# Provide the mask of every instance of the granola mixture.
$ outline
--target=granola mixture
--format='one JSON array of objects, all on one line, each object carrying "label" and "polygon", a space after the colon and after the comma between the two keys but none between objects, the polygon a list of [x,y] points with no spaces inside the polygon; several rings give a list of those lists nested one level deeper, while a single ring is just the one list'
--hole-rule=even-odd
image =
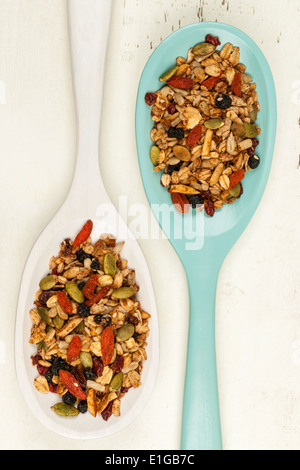
[{"label": "granola mixture", "polygon": [[154,123],[151,133],[151,139],[154,143],[150,151],[150,156],[155,172],[162,172],[161,183],[170,193],[173,203],[180,212],[187,213],[191,207],[200,210],[204,207],[207,215],[211,216],[225,204],[231,204],[241,197],[243,190],[242,181],[246,173],[258,167],[260,160],[255,150],[259,142],[257,138],[261,131],[256,122],[257,114],[260,109],[255,83],[246,72],[246,66],[240,63],[240,49],[228,42],[218,50],[220,43],[219,38],[207,34],[204,41],[187,50],[187,58],[177,57],[176,64],[159,78],[161,82],[165,82],[163,87],[154,93],[148,92],[145,96],[145,103],[151,107],[151,117]]},{"label": "granola mixture", "polygon": [[135,280],[135,272],[121,256],[121,251],[124,243],[117,243],[116,239],[109,235],[103,235],[93,244],[91,238],[92,222],[88,221],[74,240],[66,239],[61,243],[59,254],[51,258],[49,264],[49,274],[42,279],[35,296],[35,307],[29,311],[33,323],[29,343],[36,345],[37,351],[31,358],[39,374],[34,381],[35,388],[42,393],[56,393],[61,399],[52,408],[60,416],[76,416],[80,413],[90,412],[94,418],[100,414],[106,422],[111,415],[120,416],[120,406],[121,400],[131,387],[136,388],[140,386],[143,363],[147,358],[146,350],[150,315],[144,311],[136,297],[139,288]]}]

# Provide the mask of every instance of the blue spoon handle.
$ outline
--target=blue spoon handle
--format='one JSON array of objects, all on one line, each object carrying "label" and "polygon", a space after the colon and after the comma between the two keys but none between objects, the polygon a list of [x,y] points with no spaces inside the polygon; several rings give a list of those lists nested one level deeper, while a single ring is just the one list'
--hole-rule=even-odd
[{"label": "blue spoon handle", "polygon": [[181,445],[181,450],[222,450],[222,443],[219,408],[215,345],[215,302],[217,281],[219,272],[219,265],[212,262],[199,266],[191,263],[190,268],[186,269],[190,296],[190,315],[185,384],[183,406]]}]

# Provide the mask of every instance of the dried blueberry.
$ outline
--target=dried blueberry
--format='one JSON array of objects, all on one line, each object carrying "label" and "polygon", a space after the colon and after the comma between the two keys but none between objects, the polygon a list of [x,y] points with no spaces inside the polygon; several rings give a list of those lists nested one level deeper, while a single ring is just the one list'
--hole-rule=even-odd
[{"label": "dried blueberry", "polygon": [[78,283],[78,287],[80,291],[81,290],[82,291],[85,285],[85,283],[86,282],[82,281]]},{"label": "dried blueberry", "polygon": [[87,369],[84,369],[83,373],[85,378],[87,379],[85,380],[94,380],[98,377],[97,376],[93,371],[91,368],[86,368]]},{"label": "dried blueberry", "polygon": [[52,368],[51,368],[46,372],[44,377],[45,377],[48,383],[50,383],[52,380],[54,374]]},{"label": "dried blueberry", "polygon": [[183,139],[184,137],[184,131],[182,128],[170,127],[167,132],[168,136],[168,137],[172,138]]},{"label": "dried blueberry", "polygon": [[93,256],[87,253],[82,249],[81,249],[76,253],[76,257],[79,262],[83,264],[85,259],[89,258],[90,259],[94,258],[92,257]]},{"label": "dried blueberry", "polygon": [[219,94],[215,99],[215,104],[217,108],[222,109],[226,109],[230,107],[232,103],[232,100],[229,95],[223,94]]},{"label": "dried blueberry", "polygon": [[94,259],[91,264],[91,266],[90,266],[92,270],[96,271],[100,269],[100,267],[99,262],[95,259]]},{"label": "dried blueberry", "polygon": [[87,400],[81,400],[78,404],[77,408],[79,412],[83,414],[87,412],[88,408],[87,404]]},{"label": "dried blueberry", "polygon": [[248,164],[251,169],[255,169],[259,166],[260,162],[260,158],[256,155],[252,156],[248,159]]},{"label": "dried blueberry", "polygon": [[85,318],[89,316],[90,314],[90,307],[88,305],[84,304],[80,304],[77,309],[77,314],[83,318]]},{"label": "dried blueberry", "polygon": [[195,195],[193,195],[189,197],[189,202],[193,209],[197,208],[198,207],[203,205],[204,203],[204,201],[201,195],[199,194]]},{"label": "dried blueberry", "polygon": [[174,165],[168,165],[167,170],[167,174],[171,175],[174,171],[179,171],[179,169],[180,169],[183,162],[181,160],[178,164]]},{"label": "dried blueberry", "polygon": [[112,320],[110,315],[105,315],[97,314],[99,315],[95,315],[94,319],[95,323],[99,325],[102,324],[105,326],[109,326],[110,325]]},{"label": "dried blueberry", "polygon": [[72,368],[73,367],[69,364],[63,359],[59,357],[57,358],[56,358],[51,369],[50,369],[53,374],[54,375],[58,376],[60,370],[66,370],[71,372]]},{"label": "dried blueberry", "polygon": [[68,391],[62,396],[63,403],[73,406],[76,402],[76,397]]}]

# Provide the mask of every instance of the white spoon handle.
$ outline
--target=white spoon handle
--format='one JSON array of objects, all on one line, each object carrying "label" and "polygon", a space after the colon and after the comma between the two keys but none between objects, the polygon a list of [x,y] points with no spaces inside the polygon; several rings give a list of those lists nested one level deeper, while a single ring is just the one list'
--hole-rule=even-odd
[{"label": "white spoon handle", "polygon": [[75,195],[87,193],[91,194],[95,189],[95,196],[99,197],[102,193],[105,200],[106,194],[101,178],[98,159],[100,126],[102,107],[105,63],[111,12],[112,0],[68,0],[68,7],[70,42],[74,95],[77,118],[77,152],[76,165],[70,197],[73,202]]}]

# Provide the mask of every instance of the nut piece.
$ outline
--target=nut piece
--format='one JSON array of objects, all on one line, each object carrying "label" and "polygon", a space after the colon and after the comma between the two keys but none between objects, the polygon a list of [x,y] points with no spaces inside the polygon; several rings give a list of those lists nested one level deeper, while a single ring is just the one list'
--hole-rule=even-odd
[{"label": "nut piece", "polygon": [[202,150],[202,156],[208,156],[210,152],[212,140],[213,135],[213,131],[210,129],[209,129],[206,131],[205,138]]}]

